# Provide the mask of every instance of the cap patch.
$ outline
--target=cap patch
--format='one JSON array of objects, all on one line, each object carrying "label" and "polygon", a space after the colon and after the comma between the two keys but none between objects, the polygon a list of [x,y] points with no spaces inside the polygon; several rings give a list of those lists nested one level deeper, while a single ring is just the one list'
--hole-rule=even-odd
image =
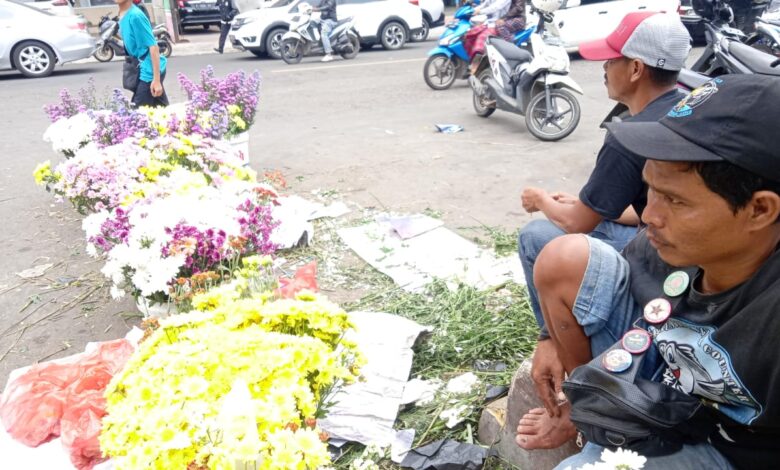
[{"label": "cap patch", "polygon": [[722,80],[715,79],[710,81],[703,85],[693,90],[669,111],[667,115],[668,117],[675,118],[685,117],[693,114],[695,108],[707,101],[718,92],[717,84]]}]

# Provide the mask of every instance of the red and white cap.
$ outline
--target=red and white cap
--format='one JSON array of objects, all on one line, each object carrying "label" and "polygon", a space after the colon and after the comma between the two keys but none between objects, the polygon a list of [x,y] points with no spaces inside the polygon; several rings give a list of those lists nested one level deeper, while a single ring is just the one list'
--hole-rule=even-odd
[{"label": "red and white cap", "polygon": [[685,61],[691,48],[691,40],[690,35],[677,14],[666,14],[655,12],[634,12],[626,15],[616,29],[606,38],[581,44],[579,48],[580,55],[587,60],[601,61],[622,57],[641,60],[645,65],[671,71],[678,71],[684,67]]}]

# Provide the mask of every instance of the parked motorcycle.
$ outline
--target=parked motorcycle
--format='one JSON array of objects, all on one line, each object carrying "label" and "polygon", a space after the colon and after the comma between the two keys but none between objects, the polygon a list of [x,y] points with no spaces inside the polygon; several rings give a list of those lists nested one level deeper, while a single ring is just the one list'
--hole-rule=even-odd
[{"label": "parked motorcycle", "polygon": [[[109,62],[116,56],[125,56],[126,52],[124,44],[119,34],[119,26],[118,17],[111,17],[105,15],[101,17],[99,24],[99,38],[96,49],[93,55],[99,62]],[[161,56],[168,57],[172,54],[172,39],[165,26],[161,24],[153,27],[153,33],[157,41]]]},{"label": "parked motorcycle", "polygon": [[569,76],[570,62],[568,54],[556,37],[545,37],[545,26],[553,23],[553,13],[563,3],[559,0],[534,0],[533,12],[539,15],[538,29],[530,38],[530,50],[523,49],[498,37],[489,37],[486,44],[486,56],[478,67],[476,74],[469,79],[473,92],[473,105],[478,117],[488,117],[497,109],[525,116],[526,126],[533,135],[542,141],[556,141],[564,138],[573,132],[580,120],[580,107],[577,99],[571,92],[584,93],[580,86]]},{"label": "parked motorcycle", "polygon": [[[438,46],[429,51],[427,60],[423,69],[424,79],[427,85],[434,90],[444,90],[450,88],[458,78],[467,79],[470,73],[469,64],[471,59],[464,45],[464,39],[466,35],[473,26],[471,19],[474,13],[473,5],[467,4],[457,10],[452,21],[448,23],[446,29],[440,36]],[[526,29],[515,34],[514,43],[518,45],[526,43],[531,35],[536,30],[536,25],[531,25]]]},{"label": "parked motorcycle", "polygon": [[[312,6],[304,2],[298,5],[299,15],[292,18],[289,31],[282,36],[281,57],[288,64],[298,64],[305,55],[325,53],[321,40],[321,32],[318,22],[312,20]],[[358,54],[360,47],[359,38],[355,30],[353,16],[339,21],[331,31],[329,37],[334,53],[338,54],[345,59],[354,59]]]},{"label": "parked motorcycle", "polygon": [[745,43],[761,51],[780,57],[780,2],[775,1],[769,8],[757,21],[756,26],[756,31],[747,38]]},{"label": "parked motorcycle", "polygon": [[763,52],[744,43],[747,39],[743,32],[729,26],[733,19],[733,12],[729,6],[721,0],[694,0],[693,6],[697,13],[702,17],[705,28],[705,34],[707,45],[702,55],[690,69],[712,77],[725,74],[759,74],[780,76],[780,59],[770,54]]}]

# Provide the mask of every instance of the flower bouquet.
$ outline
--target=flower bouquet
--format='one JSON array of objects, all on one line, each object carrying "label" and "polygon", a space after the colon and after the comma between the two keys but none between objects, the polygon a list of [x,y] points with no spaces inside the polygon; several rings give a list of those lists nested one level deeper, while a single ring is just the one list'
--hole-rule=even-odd
[{"label": "flower bouquet", "polygon": [[185,194],[158,198],[144,205],[137,205],[128,213],[121,210],[115,212],[98,225],[96,218],[90,222],[89,241],[93,253],[100,251],[106,253],[107,261],[102,271],[113,283],[111,291],[115,298],[121,297],[126,290],[153,303],[167,303],[178,279],[189,278],[202,273],[213,272],[221,276],[231,274],[242,257],[254,254],[270,254],[276,249],[270,239],[275,224],[270,213],[274,192],[264,185],[236,181],[224,184],[221,188],[207,187],[193,190]]},{"label": "flower bouquet", "polygon": [[326,441],[329,437],[317,428],[317,418],[324,416],[329,398],[342,384],[354,381],[364,360],[353,343],[343,340],[345,333],[353,327],[344,311],[326,300],[310,293],[302,293],[297,299],[273,301],[269,292],[250,288],[253,269],[265,261],[251,256],[237,272],[232,283],[196,296],[195,304],[208,307],[208,311],[196,311],[160,321],[160,326],[143,342],[122,373],[114,377],[106,393],[108,406],[100,441],[103,452],[111,457],[117,469],[153,468],[234,469],[236,464],[249,464],[261,469],[318,468],[330,462]]}]

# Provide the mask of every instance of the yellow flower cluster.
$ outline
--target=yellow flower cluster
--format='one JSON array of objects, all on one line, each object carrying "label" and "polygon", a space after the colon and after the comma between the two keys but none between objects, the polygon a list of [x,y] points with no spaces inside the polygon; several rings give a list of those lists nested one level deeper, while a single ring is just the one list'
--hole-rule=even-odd
[{"label": "yellow flower cluster", "polygon": [[51,162],[48,160],[36,166],[33,174],[35,181],[37,185],[43,185],[57,182],[61,177],[61,176],[53,172],[51,166]]},{"label": "yellow flower cluster", "polygon": [[[274,301],[269,293],[257,293],[246,286],[251,280],[247,270],[268,261],[260,257],[251,257],[236,280],[197,297],[193,305],[208,308],[162,320],[159,327],[139,347],[122,372],[113,378],[106,392],[107,410],[100,439],[101,449],[112,458],[117,469],[185,469],[190,468],[233,469],[236,462],[250,462],[260,469],[315,469],[330,462],[323,434],[316,428],[316,417],[321,417],[328,397],[338,386],[355,380],[363,361],[354,344],[344,341],[343,334],[353,327],[344,310],[317,295],[308,293],[293,299]],[[238,413],[229,413],[241,392],[247,396]]]}]

